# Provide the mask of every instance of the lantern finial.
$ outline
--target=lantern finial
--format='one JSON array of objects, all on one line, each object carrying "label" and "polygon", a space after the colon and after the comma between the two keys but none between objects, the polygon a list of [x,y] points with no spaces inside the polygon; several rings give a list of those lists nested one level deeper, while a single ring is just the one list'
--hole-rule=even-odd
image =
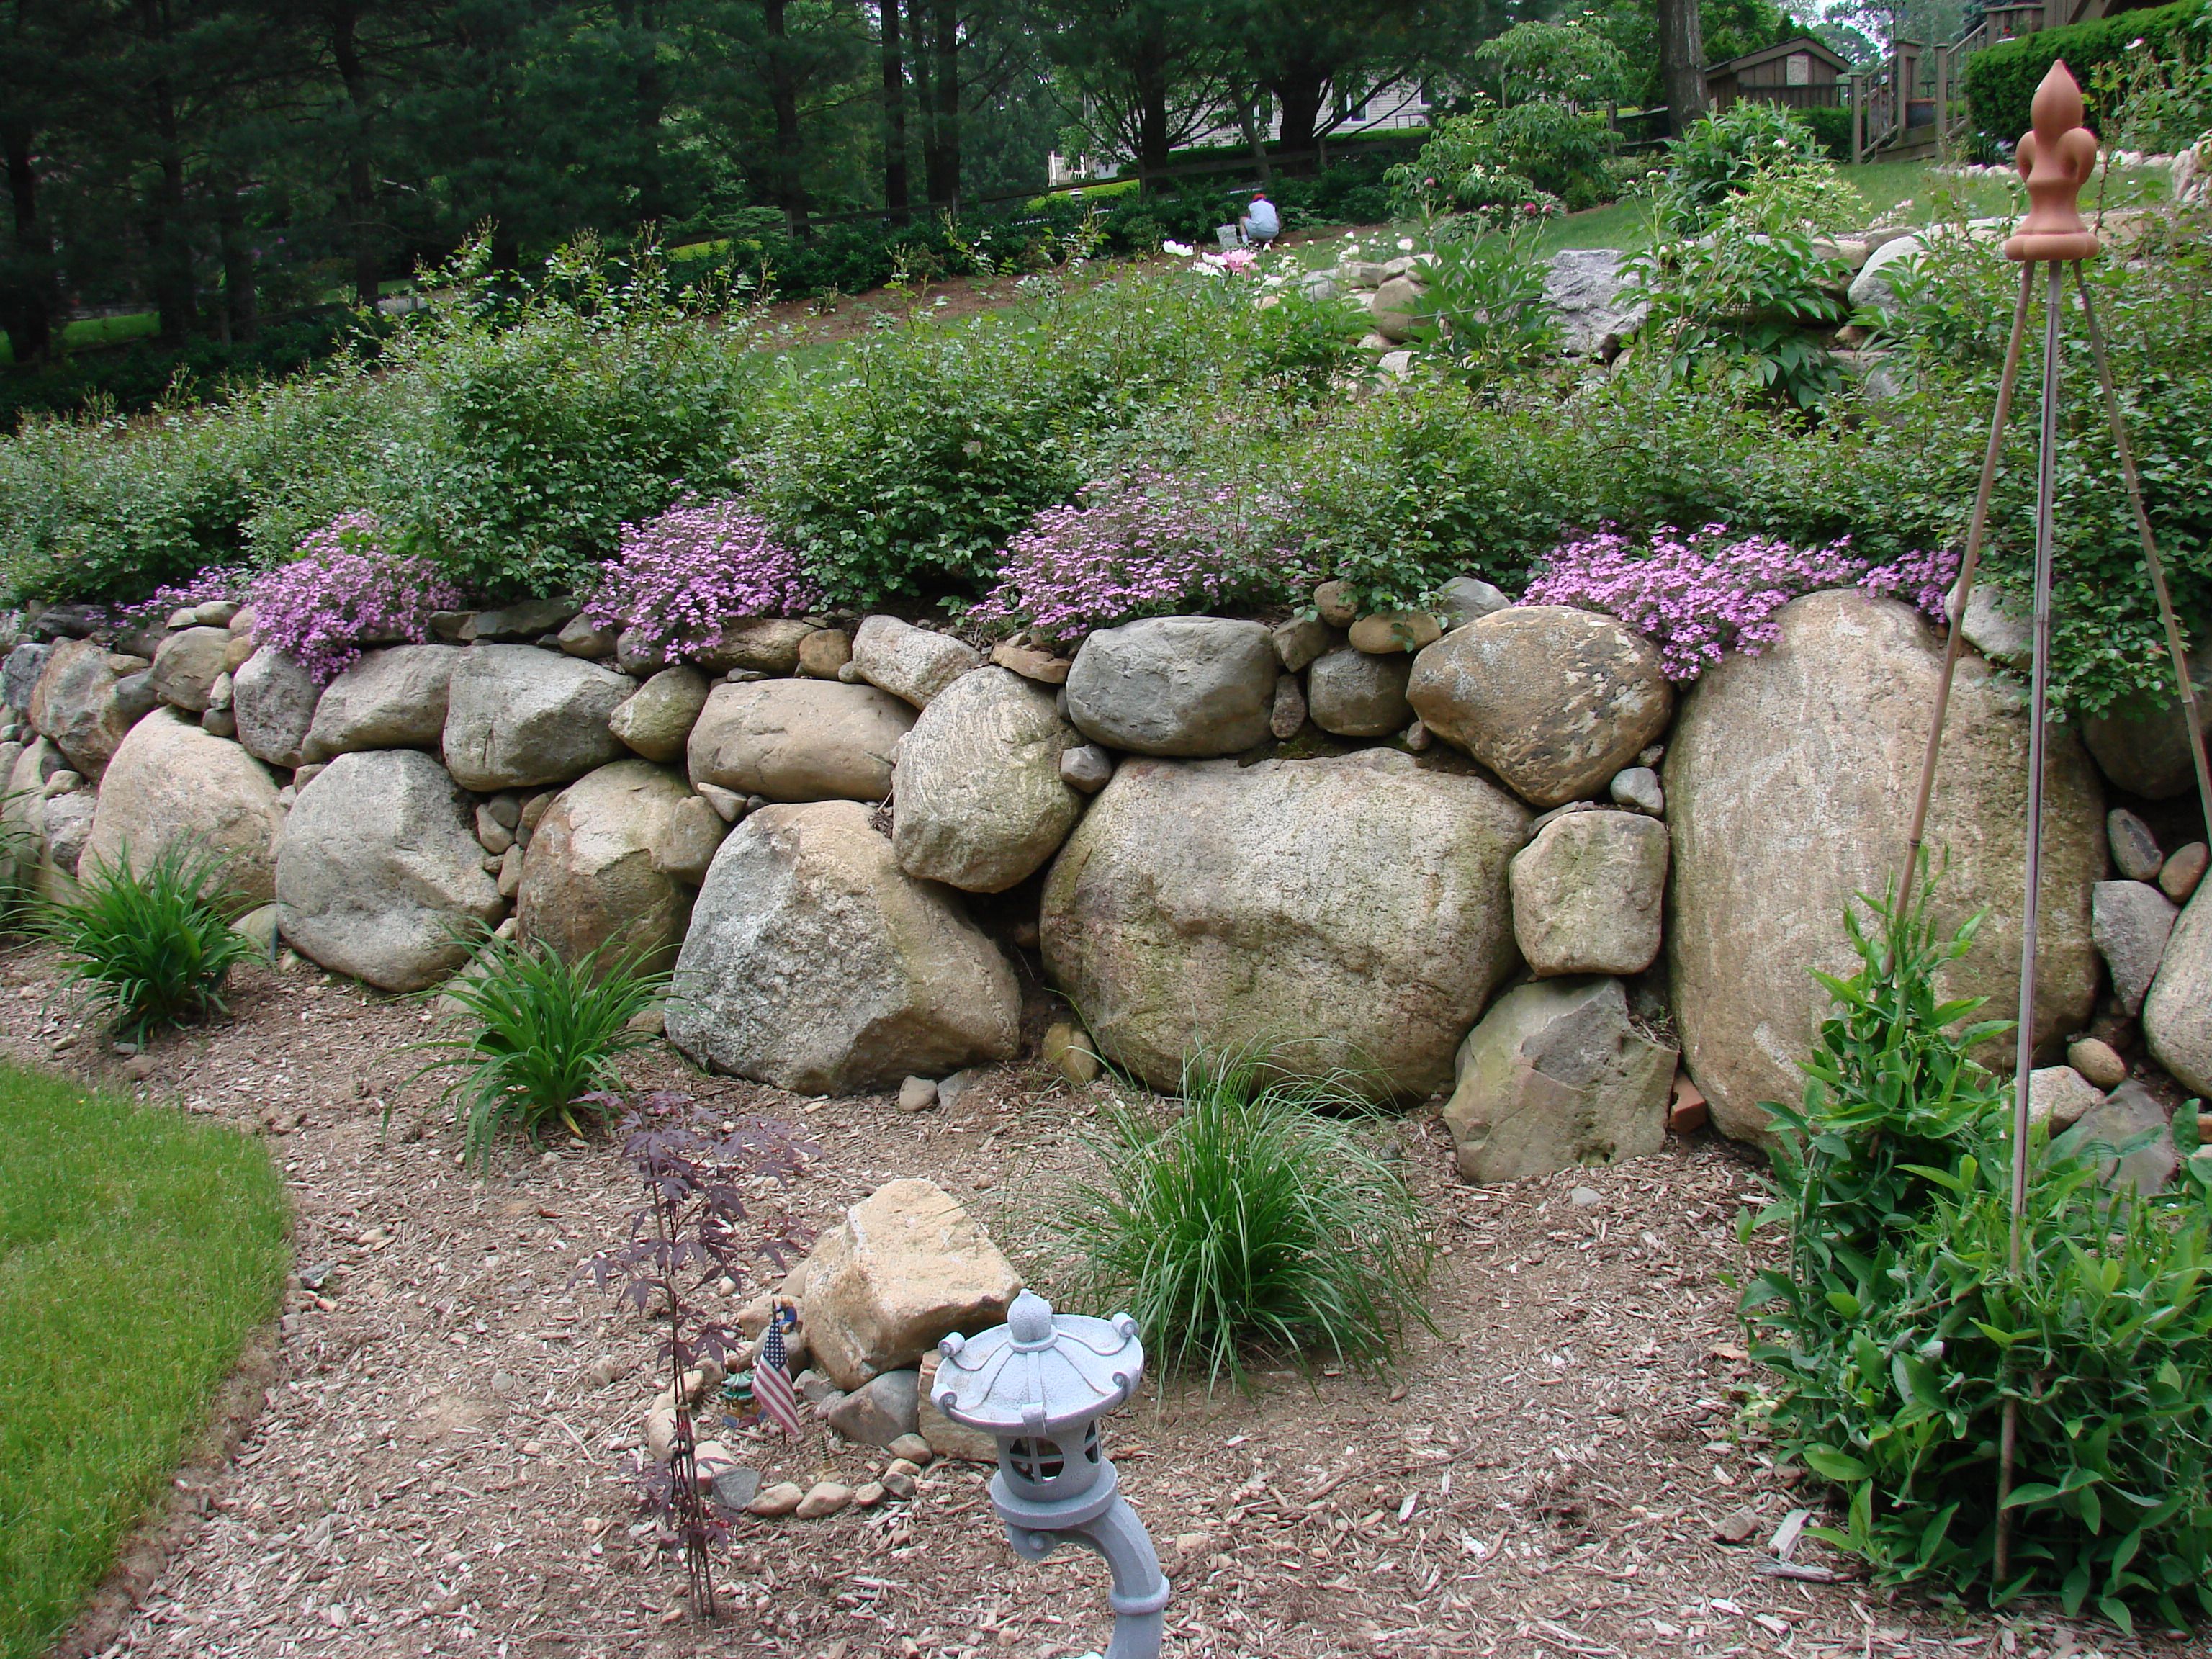
[{"label": "lantern finial", "polygon": [[2030,212],[2002,250],[2014,261],[2066,261],[2092,257],[2100,250],[2097,236],[2080,216],[2077,196],[2094,172],[2099,145],[2096,136],[2083,125],[2084,106],[2080,87],[2063,60],[2055,61],[2039,85],[2031,105],[2033,131],[2021,138],[2014,162],[2026,181],[2030,200]]}]

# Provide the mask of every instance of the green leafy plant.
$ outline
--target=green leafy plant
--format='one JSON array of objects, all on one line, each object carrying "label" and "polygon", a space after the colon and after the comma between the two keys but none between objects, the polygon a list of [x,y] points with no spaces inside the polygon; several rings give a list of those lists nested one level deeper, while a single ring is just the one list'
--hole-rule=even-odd
[{"label": "green leafy plant", "polygon": [[644,969],[644,955],[605,945],[571,962],[544,942],[494,939],[438,994],[454,1006],[446,1017],[448,1033],[415,1046],[438,1056],[422,1068],[423,1073],[454,1073],[442,1094],[464,1127],[465,1152],[480,1162],[488,1161],[494,1140],[512,1127],[535,1146],[554,1125],[576,1133],[609,1115],[611,1092],[620,1088],[614,1061],[653,1039],[630,1023],[666,992],[668,975]]},{"label": "green leafy plant", "polygon": [[1407,1320],[1429,1324],[1418,1297],[1431,1268],[1432,1243],[1420,1208],[1374,1139],[1374,1112],[1348,1078],[1304,1082],[1271,1080],[1257,1053],[1237,1052],[1186,1061],[1182,1101],[1120,1104],[1105,1115],[1106,1135],[1093,1145],[1103,1173],[1072,1188],[1061,1225],[1078,1257],[1071,1288],[1085,1300],[1127,1307],[1164,1365],[1242,1381],[1245,1355],[1255,1350],[1370,1368],[1387,1364]]},{"label": "green leafy plant", "polygon": [[[2019,1277],[2009,1273],[2008,1089],[1969,1057],[1972,1044],[2005,1028],[1999,1022],[1967,1023],[1979,1000],[1939,1000],[1936,975],[1971,948],[1973,923],[1943,939],[1929,918],[1930,882],[1903,905],[1873,905],[1877,931],[1846,920],[1862,967],[1851,976],[1817,975],[1836,1000],[1811,1063],[1802,1109],[1775,1105],[1774,1201],[1758,1223],[1788,1227],[1788,1261],[1755,1273],[1742,1300],[1754,1356],[1778,1381],[1762,1406],[1781,1449],[1847,1494],[1843,1520],[1817,1534],[1866,1560],[1881,1578],[2006,1601],[2026,1594],[2056,1594],[2069,1615],[2088,1602],[2124,1629],[2144,1606],[2172,1627],[2212,1603],[2212,1301],[2203,1285],[2212,1264],[2211,1182],[2197,1159],[2194,1106],[2176,1114],[2173,1135],[2184,1164],[2175,1188],[2157,1197],[2100,1185],[2100,1164],[2077,1130],[2053,1146],[2038,1140]],[[2002,1425],[2008,1401],[2017,1413],[2017,1455],[2005,1509],[2011,1534],[2008,1577],[1996,1578]]]},{"label": "green leafy plant", "polygon": [[2089,96],[2088,123],[2101,131],[2110,112],[2097,98],[2097,82],[2102,66],[2136,58],[2172,55],[2178,37],[2202,15],[2204,0],[2182,0],[2157,9],[2130,10],[2085,22],[2042,29],[1994,44],[1968,57],[1961,80],[1977,128],[1990,138],[2008,147],[2031,129],[2033,94],[2054,62],[2063,59]]},{"label": "green leafy plant", "polygon": [[1659,202],[1661,222],[1668,234],[1692,237],[1717,228],[1730,198],[1750,191],[1778,176],[1820,168],[1828,159],[1818,137],[1808,125],[1783,106],[1755,100],[1741,100],[1720,113],[1698,119],[1669,149],[1669,167]]},{"label": "green leafy plant", "polygon": [[1422,353],[1472,385],[1531,367],[1548,354],[1556,341],[1557,325],[1545,294],[1546,267],[1535,254],[1533,236],[1517,228],[1503,236],[1472,237],[1446,234],[1435,236],[1425,314],[1417,321],[1412,337]]},{"label": "green leafy plant", "polygon": [[34,905],[33,927],[63,952],[61,989],[83,991],[125,1039],[141,1042],[154,1030],[226,1012],[221,991],[232,967],[254,954],[255,945],[230,926],[240,907],[223,887],[224,860],[181,839],[169,843],[142,867],[134,867],[126,847],[115,861],[87,873],[74,896]]}]

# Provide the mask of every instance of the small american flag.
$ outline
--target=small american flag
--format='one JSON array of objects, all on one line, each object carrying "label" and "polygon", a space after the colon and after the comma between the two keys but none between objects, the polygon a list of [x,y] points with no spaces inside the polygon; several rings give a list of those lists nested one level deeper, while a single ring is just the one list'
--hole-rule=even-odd
[{"label": "small american flag", "polygon": [[796,1396],[787,1369],[787,1352],[781,1316],[772,1318],[754,1360],[752,1388],[754,1399],[766,1415],[774,1419],[793,1440],[800,1437],[802,1426]]}]

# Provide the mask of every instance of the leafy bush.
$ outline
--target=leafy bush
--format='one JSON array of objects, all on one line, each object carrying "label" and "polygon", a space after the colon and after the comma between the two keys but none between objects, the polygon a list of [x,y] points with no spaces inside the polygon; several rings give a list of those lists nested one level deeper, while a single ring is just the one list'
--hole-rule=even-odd
[{"label": "leafy bush", "polygon": [[399,556],[386,550],[378,521],[365,514],[349,514],[337,519],[302,543],[295,560],[255,580],[250,590],[257,640],[301,661],[319,684],[325,684],[360,659],[366,643],[395,641],[426,642],[431,614],[459,606],[463,595],[437,568],[421,558]]},{"label": "leafy bush", "polygon": [[[1778,1144],[1767,1222],[1789,1225],[1789,1262],[1756,1273],[1743,1299],[1755,1358],[1780,1379],[1766,1409],[1782,1449],[1850,1493],[1844,1522],[1816,1534],[1865,1559],[1882,1579],[1982,1593],[1998,1604],[2025,1595],[2055,1594],[2069,1617],[2087,1602],[2126,1630],[2141,1606],[2172,1628],[2212,1608],[2212,1181],[2197,1160],[2194,1106],[2174,1117],[2183,1169],[2174,1190],[2155,1198],[2102,1188],[2078,1131],[2037,1154],[2018,1278],[2008,1272],[2008,1090],[1967,1056],[2001,1022],[1959,1028],[1978,1000],[1937,1001],[1936,975],[1970,948],[1973,924],[1941,942],[1929,917],[1929,883],[1907,904],[1877,908],[1878,936],[1849,922],[1863,966],[1849,978],[1819,975],[1836,1000],[1811,1065],[1802,1110],[1772,1106]],[[2008,1401],[2018,1414],[2008,1578],[1995,1578],[2001,1427]]]},{"label": "leafy bush", "polygon": [[229,382],[249,382],[295,374],[356,344],[360,321],[343,309],[333,308],[265,325],[253,341],[227,344],[214,338],[196,338],[179,349],[147,342],[71,355],[52,365],[0,372],[0,432],[14,430],[26,417],[100,410],[129,416],[158,408],[177,389],[210,388]]},{"label": "leafy bush", "polygon": [[1546,300],[1547,270],[1527,234],[1517,228],[1500,237],[1444,234],[1435,236],[1424,313],[1411,335],[1423,356],[1475,386],[1498,374],[1533,368],[1552,350],[1557,341],[1556,316]]},{"label": "leafy bush", "polygon": [[1310,580],[1281,521],[1285,504],[1237,483],[1162,473],[1145,466],[1127,478],[1088,485],[1073,505],[1046,508],[1006,548],[996,587],[968,613],[975,621],[1024,623],[1050,641],[1068,641],[1095,629],[1139,617],[1206,609],[1237,602],[1273,602],[1285,598]]},{"label": "leafy bush", "polygon": [[1372,1112],[1350,1081],[1269,1082],[1257,1054],[1187,1062],[1182,1102],[1120,1105],[1106,1115],[1106,1138],[1094,1146],[1103,1174],[1074,1187],[1065,1211],[1066,1235],[1077,1253],[1076,1294],[1128,1309],[1165,1366],[1242,1380],[1244,1355],[1256,1350],[1371,1368],[1387,1364],[1407,1322],[1430,1322],[1419,1301],[1433,1253],[1426,1218],[1359,1118]]},{"label": "leafy bush", "polygon": [[678,654],[701,649],[719,639],[728,623],[741,617],[793,615],[818,605],[821,591],[799,570],[797,557],[757,514],[734,501],[680,505],[642,525],[624,525],[617,558],[604,568],[602,583],[584,610],[587,620],[600,629],[629,626],[646,642]]},{"label": "leafy bush", "polygon": [[2107,145],[2176,155],[2212,135],[2212,0],[2197,0],[2194,15],[2174,26],[2165,36],[2162,51],[2132,50],[2120,60],[2100,64],[2090,78],[2090,91],[2106,116],[2100,136]]},{"label": "leafy bush", "polygon": [[1777,614],[1790,600],[1817,589],[1856,585],[1875,594],[1899,592],[1931,617],[1942,618],[1945,593],[1957,573],[1957,554],[1943,550],[1875,569],[1850,551],[1847,541],[1804,550],[1771,537],[1731,537],[1726,526],[1713,523],[1686,536],[1668,526],[1655,532],[1645,547],[1612,530],[1556,548],[1522,597],[1525,604],[1574,605],[1610,613],[1655,641],[1667,677],[1678,682],[1692,680],[1730,649],[1757,656],[1780,635]]},{"label": "leafy bush", "polygon": [[125,1039],[142,1042],[154,1030],[226,1012],[221,991],[231,969],[253,954],[255,945],[230,925],[239,908],[224,889],[222,860],[182,840],[173,842],[142,868],[133,868],[125,848],[116,864],[88,872],[74,897],[43,902],[33,914],[36,929],[60,950],[64,965],[59,988],[82,990]]},{"label": "leafy bush", "polygon": [[1542,99],[1502,109],[1480,99],[1470,111],[1444,118],[1418,156],[1389,173],[1401,212],[1414,214],[1466,213],[1490,224],[1594,205],[1610,198],[1613,179],[1607,166],[1616,140],[1602,113]]},{"label": "leafy bush", "polygon": [[2033,94],[2053,63],[2063,58],[2089,97],[2088,122],[2094,128],[2104,125],[2109,112],[2096,101],[2094,83],[2104,65],[2122,64],[2142,52],[2164,58],[2174,55],[2181,32],[2191,27],[2203,13],[2205,0],[2182,0],[2162,8],[2128,11],[2090,21],[2044,29],[1992,45],[1968,58],[1961,81],[1977,129],[1990,138],[2009,147],[2031,129]]},{"label": "leafy bush", "polygon": [[572,963],[545,943],[490,939],[467,968],[442,988],[439,994],[456,1006],[446,1020],[453,1031],[416,1046],[442,1057],[428,1062],[425,1073],[455,1072],[442,1095],[464,1126],[465,1153],[487,1163],[494,1140],[511,1126],[536,1145],[552,1124],[580,1134],[586,1121],[602,1120],[611,1109],[609,1091],[620,1086],[613,1062],[653,1039],[629,1024],[666,991],[668,975],[644,969],[642,956],[602,945]]},{"label": "leafy bush", "polygon": [[1667,182],[1660,199],[1662,222],[1668,234],[1693,238],[1717,228],[1731,198],[1776,177],[1817,168],[1828,160],[1814,131],[1793,112],[1762,100],[1741,100],[1719,113],[1702,118],[1670,146]]},{"label": "leafy bush", "polygon": [[1846,106],[1818,106],[1794,112],[1818,139],[1823,153],[1830,159],[1842,163],[1851,160],[1854,112]]}]

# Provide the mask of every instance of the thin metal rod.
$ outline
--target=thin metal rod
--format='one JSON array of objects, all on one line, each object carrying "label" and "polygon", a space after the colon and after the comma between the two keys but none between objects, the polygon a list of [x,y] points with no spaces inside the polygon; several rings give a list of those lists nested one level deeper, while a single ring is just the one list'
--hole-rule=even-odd
[{"label": "thin metal rod", "polygon": [[1953,617],[1911,816],[1905,853],[1898,885],[1897,902],[1906,904],[1914,889],[1955,671],[1964,647],[1963,621],[1977,574],[2002,440],[2017,384],[2033,290],[2033,261],[2024,264],[2021,282],[1956,588],[1957,613]]},{"label": "thin metal rod", "polygon": [[2096,317],[2081,261],[2073,262],[2077,292],[2115,445],[2139,533],[2146,564],[2157,598],[2171,658],[2176,673],[2199,794],[2208,833],[2212,833],[2212,766],[2208,766],[2206,741],[2196,690],[2128,436],[2103,332]]},{"label": "thin metal rod", "polygon": [[[2038,471],[2024,903],[2012,1130],[2008,1259],[2010,1276],[2017,1281],[2023,1266],[2031,1084],[2033,1056],[2050,633],[2054,540],[2061,312],[2063,297],[2062,263],[2047,262],[2043,386]],[[2010,1510],[2006,1507],[2012,1486],[2017,1434],[2017,1399],[2007,1394],[2001,1448],[1993,1583],[2000,1586],[2009,1571]]]}]

